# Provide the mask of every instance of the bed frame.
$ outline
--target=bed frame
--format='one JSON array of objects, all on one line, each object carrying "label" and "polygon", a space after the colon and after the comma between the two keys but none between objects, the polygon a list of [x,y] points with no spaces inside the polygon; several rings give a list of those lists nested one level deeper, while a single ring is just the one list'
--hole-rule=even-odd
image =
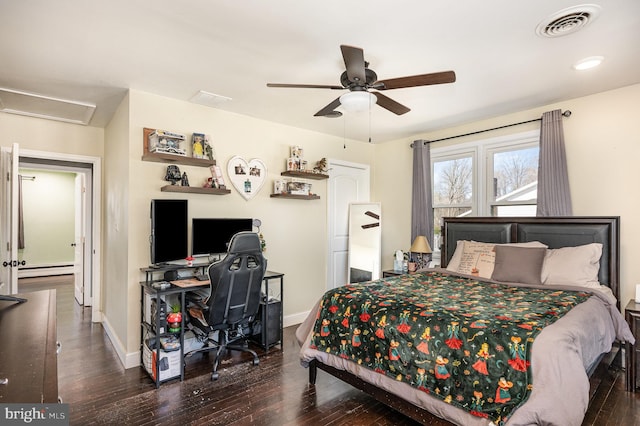
[{"label": "bed frame", "polygon": [[[619,217],[552,217],[536,218],[514,217],[469,217],[467,218],[443,218],[441,256],[441,266],[445,268],[453,254],[458,240],[471,240],[483,242],[504,243],[539,241],[547,245],[552,249],[556,248],[576,246],[595,242],[603,244],[603,252],[600,263],[599,281],[604,285],[608,285],[619,301]],[[377,400],[415,420],[425,425],[433,421],[434,415],[347,372],[324,364],[317,360],[312,360],[309,365],[309,384],[315,384],[318,368],[365,392]],[[590,399],[594,395],[608,368],[617,356],[619,347],[615,346],[611,353],[605,354],[587,371],[591,382]]]}]

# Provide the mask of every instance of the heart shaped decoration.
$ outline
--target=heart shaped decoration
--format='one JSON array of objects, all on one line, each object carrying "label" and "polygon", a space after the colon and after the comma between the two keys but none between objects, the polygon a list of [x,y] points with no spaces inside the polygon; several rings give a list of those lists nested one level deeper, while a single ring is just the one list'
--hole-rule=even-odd
[{"label": "heart shaped decoration", "polygon": [[229,161],[227,165],[227,172],[232,184],[239,193],[248,201],[257,194],[263,185],[266,179],[267,171],[265,164],[259,159],[253,159],[248,162],[240,156],[234,156]]}]

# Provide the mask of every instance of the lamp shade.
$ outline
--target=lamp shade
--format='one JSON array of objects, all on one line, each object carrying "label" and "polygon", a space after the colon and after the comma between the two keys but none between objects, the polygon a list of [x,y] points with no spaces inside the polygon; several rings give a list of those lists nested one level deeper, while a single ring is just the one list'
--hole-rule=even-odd
[{"label": "lamp shade", "polygon": [[416,237],[410,249],[411,252],[417,253],[421,253],[425,254],[432,253],[432,251],[427,240],[425,236],[420,235]]},{"label": "lamp shade", "polygon": [[369,92],[365,91],[352,91],[340,96],[340,102],[344,109],[348,112],[357,112],[364,111],[368,110],[370,106],[376,104],[377,100],[376,96]]}]

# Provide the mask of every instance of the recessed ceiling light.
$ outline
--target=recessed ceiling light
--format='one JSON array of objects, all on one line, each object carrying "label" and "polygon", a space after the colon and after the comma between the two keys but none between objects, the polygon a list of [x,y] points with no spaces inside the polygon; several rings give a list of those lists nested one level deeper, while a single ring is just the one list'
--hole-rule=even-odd
[{"label": "recessed ceiling light", "polygon": [[577,70],[585,70],[590,69],[596,67],[602,63],[604,59],[602,56],[591,56],[593,57],[588,57],[581,60],[574,64],[573,68]]}]

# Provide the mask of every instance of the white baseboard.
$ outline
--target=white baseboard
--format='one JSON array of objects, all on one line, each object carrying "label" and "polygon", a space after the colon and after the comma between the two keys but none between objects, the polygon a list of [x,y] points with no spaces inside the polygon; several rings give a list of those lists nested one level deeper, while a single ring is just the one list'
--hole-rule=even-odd
[{"label": "white baseboard", "polygon": [[105,330],[107,334],[116,351],[118,357],[125,369],[136,367],[140,365],[141,356],[139,351],[131,353],[127,353],[124,346],[113,330],[109,322],[107,317],[103,315],[103,319],[102,323]]},{"label": "white baseboard", "polygon": [[302,312],[285,316],[283,319],[283,327],[286,327],[294,325],[301,324],[306,318],[309,315],[310,311],[304,311],[306,312]]},{"label": "white baseboard", "polygon": [[53,265],[49,266],[45,266],[26,268],[22,268],[18,270],[18,278],[27,278],[47,276],[62,275],[73,274],[75,270],[73,265],[61,265],[59,266]]}]

